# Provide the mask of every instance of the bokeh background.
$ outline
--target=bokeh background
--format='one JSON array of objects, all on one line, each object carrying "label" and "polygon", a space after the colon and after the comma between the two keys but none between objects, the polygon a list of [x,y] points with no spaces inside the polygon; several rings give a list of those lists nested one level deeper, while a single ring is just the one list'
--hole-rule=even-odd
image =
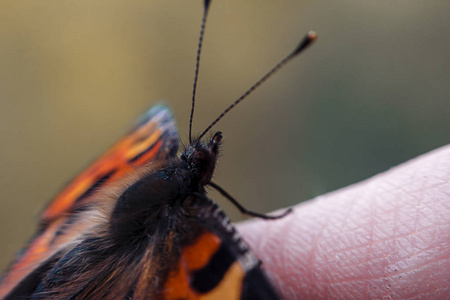
[{"label": "bokeh background", "polygon": [[[423,153],[450,142],[450,1],[392,0],[365,1],[347,0],[300,1],[244,0],[214,0],[211,7],[203,50],[194,127],[195,132],[202,130],[226,107],[293,48],[308,30],[313,29],[320,35],[317,43],[276,75],[215,127],[223,131],[225,141],[215,180],[250,209],[263,212],[294,204],[367,178]],[[127,130],[135,118],[155,103],[162,100],[173,108],[182,139],[186,140],[197,41],[202,11],[202,1],[168,0],[139,1],[109,0],[61,0],[31,1],[1,0],[0,5],[0,206],[0,269],[4,268],[15,253],[34,232],[38,213],[57,191]],[[241,218],[239,212],[216,193],[211,195],[235,221]]]}]

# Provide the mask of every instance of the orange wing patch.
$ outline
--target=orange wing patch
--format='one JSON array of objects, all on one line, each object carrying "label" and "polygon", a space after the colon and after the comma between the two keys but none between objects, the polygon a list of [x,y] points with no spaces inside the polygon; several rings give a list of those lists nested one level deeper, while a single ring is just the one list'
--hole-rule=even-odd
[{"label": "orange wing patch", "polygon": [[209,232],[206,232],[197,239],[196,243],[187,247],[183,251],[183,256],[186,266],[189,271],[201,269],[203,267],[208,263],[212,255],[219,249],[221,242],[219,237]]},{"label": "orange wing patch", "polygon": [[210,261],[212,256],[218,251],[222,243],[221,239],[216,235],[210,232],[206,232],[200,236],[194,244],[183,249],[182,255],[177,269],[169,273],[164,289],[164,299],[170,300],[181,299],[197,300],[204,299],[228,299],[226,300],[240,299],[243,280],[245,276],[245,271],[239,262],[235,261],[226,272],[223,278],[216,287],[209,292],[205,294],[200,293],[192,289],[190,282],[193,272],[201,269],[207,265]]},{"label": "orange wing patch", "polygon": [[53,223],[47,230],[33,240],[33,241],[29,246],[27,250],[14,265],[14,266],[3,280],[0,286],[0,298],[3,298],[7,292],[8,292],[30,272],[34,269],[44,256],[46,256],[50,241],[53,237],[60,226],[62,222],[58,221]]},{"label": "orange wing patch", "polygon": [[167,148],[178,148],[178,142],[166,143],[162,136],[169,134],[169,139],[178,139],[174,121],[168,107],[159,105],[152,108],[143,118],[136,128],[132,130],[111,147],[112,148],[98,159],[89,167],[74,179],[67,187],[58,194],[42,214],[41,219],[46,224],[86,203],[86,196],[97,189],[115,180],[124,176],[128,172],[153,160],[164,158],[170,153],[177,152]]},{"label": "orange wing patch", "polygon": [[26,250],[16,261],[1,283],[0,288],[0,299],[2,299],[16,284],[22,280],[31,272],[36,268],[44,261],[48,259],[58,251],[67,243],[79,236],[87,227],[91,226],[90,220],[83,222],[77,222],[66,231],[64,235],[58,235],[58,232],[64,224],[66,219],[61,217],[54,221],[40,234],[29,244]]}]

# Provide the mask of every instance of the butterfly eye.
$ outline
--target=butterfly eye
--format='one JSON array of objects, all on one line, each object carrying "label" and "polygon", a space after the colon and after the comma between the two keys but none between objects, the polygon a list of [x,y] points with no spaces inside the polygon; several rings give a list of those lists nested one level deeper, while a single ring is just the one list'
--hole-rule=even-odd
[{"label": "butterfly eye", "polygon": [[218,143],[220,143],[222,139],[222,132],[219,131],[215,133],[211,141],[217,144]]},{"label": "butterfly eye", "polygon": [[216,156],[219,150],[220,143],[222,139],[222,133],[219,131],[214,134],[214,135],[211,139],[209,145],[210,148],[212,152],[213,152]]}]

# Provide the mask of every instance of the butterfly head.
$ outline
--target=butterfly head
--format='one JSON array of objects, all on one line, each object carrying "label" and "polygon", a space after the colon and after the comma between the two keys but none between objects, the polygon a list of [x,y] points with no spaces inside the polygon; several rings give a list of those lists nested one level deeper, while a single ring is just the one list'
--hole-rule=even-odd
[{"label": "butterfly head", "polygon": [[203,186],[210,182],[213,175],[216,164],[219,151],[220,145],[222,138],[222,132],[216,132],[207,144],[202,142],[201,140],[196,140],[187,147],[185,151],[184,150],[180,157],[187,165],[189,170],[196,178],[199,184]]}]

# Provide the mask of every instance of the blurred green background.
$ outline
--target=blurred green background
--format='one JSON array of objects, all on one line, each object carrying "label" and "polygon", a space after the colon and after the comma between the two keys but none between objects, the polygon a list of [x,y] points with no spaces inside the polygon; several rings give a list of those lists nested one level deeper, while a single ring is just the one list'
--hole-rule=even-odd
[{"label": "blurred green background", "polygon": [[[308,30],[313,29],[320,35],[317,43],[265,84],[214,128],[224,133],[223,156],[219,162],[215,180],[250,209],[263,213],[290,205],[362,180],[450,141],[450,2],[414,0],[342,1],[274,1],[270,0],[224,1],[214,0],[212,4],[204,44],[194,125],[194,132],[202,130],[226,107],[291,50]],[[53,195],[127,130],[135,118],[159,100],[164,100],[173,108],[182,139],[186,141],[197,40],[202,12],[202,1],[168,0],[149,1],[87,0],[68,1],[64,0],[31,1],[1,0],[0,5],[0,165],[1,208],[0,213],[0,265],[2,269],[34,231],[38,213]],[[236,209],[215,193],[210,196],[220,204],[234,221],[242,218]]]}]

